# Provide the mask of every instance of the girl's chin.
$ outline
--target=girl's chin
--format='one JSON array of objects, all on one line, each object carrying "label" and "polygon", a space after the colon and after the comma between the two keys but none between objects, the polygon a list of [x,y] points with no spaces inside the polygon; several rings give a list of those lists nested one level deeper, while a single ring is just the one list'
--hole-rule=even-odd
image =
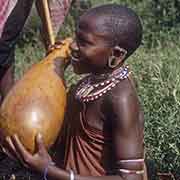
[{"label": "girl's chin", "polygon": [[86,74],[89,73],[81,69],[75,68],[73,68],[74,73],[79,74],[77,75]]},{"label": "girl's chin", "polygon": [[90,73],[89,70],[88,70],[85,68],[78,66],[72,64],[74,73],[78,74],[78,75],[82,74],[86,74]]}]

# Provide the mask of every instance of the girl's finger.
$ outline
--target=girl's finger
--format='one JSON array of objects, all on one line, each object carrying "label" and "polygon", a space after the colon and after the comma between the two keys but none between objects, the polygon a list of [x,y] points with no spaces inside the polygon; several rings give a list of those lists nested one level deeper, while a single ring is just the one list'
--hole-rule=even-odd
[{"label": "girl's finger", "polygon": [[17,160],[16,156],[12,155],[13,154],[9,152],[5,147],[1,146],[1,151],[11,159],[15,161],[17,161]]},{"label": "girl's finger", "polygon": [[39,133],[36,137],[36,141],[37,151],[43,153],[47,153],[47,151],[44,144],[43,139],[41,134]]},{"label": "girl's finger", "polygon": [[6,136],[5,142],[6,140],[5,148],[6,146],[6,150],[9,155],[15,159],[17,160],[15,161],[19,161],[22,162],[22,160],[20,156],[13,143],[12,139],[8,136],[7,138]]},{"label": "girl's finger", "polygon": [[24,160],[22,161],[23,163],[24,165],[24,162],[27,163],[29,163],[30,159],[31,159],[32,155],[28,152],[20,141],[17,135],[13,135],[15,136],[12,136],[12,140],[16,150],[17,151],[19,155],[21,160]]}]

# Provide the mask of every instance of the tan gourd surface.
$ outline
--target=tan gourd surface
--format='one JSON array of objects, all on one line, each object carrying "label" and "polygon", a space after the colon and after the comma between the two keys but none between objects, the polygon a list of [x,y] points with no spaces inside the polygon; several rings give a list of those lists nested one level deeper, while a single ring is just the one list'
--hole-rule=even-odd
[{"label": "tan gourd surface", "polygon": [[16,133],[19,137],[23,144],[28,150],[29,152],[33,153],[35,149],[35,137],[39,131],[42,134],[46,148],[50,148],[56,139],[61,128],[62,123],[64,118],[64,114],[66,105],[66,93],[64,85],[62,79],[58,76],[54,70],[55,69],[54,60],[58,57],[68,58],[70,52],[69,49],[69,44],[72,42],[71,39],[66,39],[61,49],[56,49],[52,52],[40,62],[32,66],[25,74],[22,79],[18,81],[10,91],[4,100],[0,108],[0,141],[2,145],[6,136],[10,136]]}]

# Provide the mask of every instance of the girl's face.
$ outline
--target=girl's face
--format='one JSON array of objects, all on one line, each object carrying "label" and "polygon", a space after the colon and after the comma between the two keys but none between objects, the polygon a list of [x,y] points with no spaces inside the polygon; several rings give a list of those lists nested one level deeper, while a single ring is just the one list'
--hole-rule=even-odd
[{"label": "girl's face", "polygon": [[[78,74],[87,73],[102,73],[106,71],[107,69],[107,61],[109,56],[110,56],[112,48],[108,45],[105,34],[97,31],[97,29],[95,23],[90,20],[90,21],[86,22],[88,21],[82,22],[80,21],[78,26],[76,30],[76,37],[74,41],[71,46],[72,54],[72,60],[71,60],[74,70],[74,72]],[[92,21],[96,21],[95,19]]]}]

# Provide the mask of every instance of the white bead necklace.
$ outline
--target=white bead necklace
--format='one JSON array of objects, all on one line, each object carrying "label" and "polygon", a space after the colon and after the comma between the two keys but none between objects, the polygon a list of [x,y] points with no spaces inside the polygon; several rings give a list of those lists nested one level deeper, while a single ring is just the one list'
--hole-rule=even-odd
[{"label": "white bead necklace", "polygon": [[[86,102],[93,101],[105,94],[113,88],[122,80],[128,78],[128,77],[130,73],[128,66],[124,66],[126,67],[121,67],[109,74],[102,74],[98,76],[92,74],[86,77],[84,80],[79,86],[76,91],[75,97],[81,102]],[[93,79],[104,79],[100,81],[101,82],[95,83],[93,81]]]}]

